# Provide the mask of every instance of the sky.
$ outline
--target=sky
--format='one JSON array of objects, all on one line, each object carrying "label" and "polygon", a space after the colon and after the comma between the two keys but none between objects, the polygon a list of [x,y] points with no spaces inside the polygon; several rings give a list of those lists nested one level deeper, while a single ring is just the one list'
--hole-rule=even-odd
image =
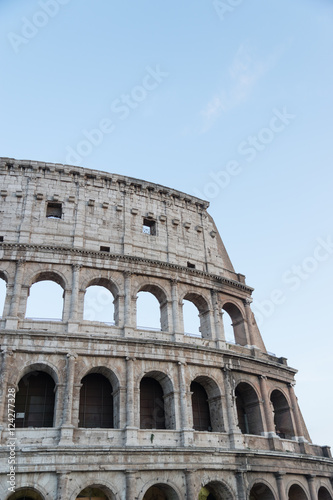
[{"label": "sky", "polygon": [[313,443],[333,445],[332,353],[333,349],[333,292],[330,284],[333,268],[332,190],[333,32],[333,2],[329,0],[208,0],[156,2],[53,0],[0,0],[1,60],[0,91],[0,156],[78,165],[148,180],[206,199],[236,271],[246,275],[247,284],[255,288],[252,305],[268,351],[287,358],[289,365],[298,369],[295,391]]}]

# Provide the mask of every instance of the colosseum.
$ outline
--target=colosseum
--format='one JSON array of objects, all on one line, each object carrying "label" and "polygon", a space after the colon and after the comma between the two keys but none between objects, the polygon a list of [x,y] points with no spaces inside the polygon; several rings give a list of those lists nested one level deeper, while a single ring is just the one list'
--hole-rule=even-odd
[{"label": "colosseum", "polygon": [[[267,352],[251,310],[252,288],[246,284],[245,275],[235,272],[205,201],[167,187],[128,177],[74,166],[2,158],[0,162],[1,188],[0,278],[7,284],[1,323],[1,468],[0,499],[8,500],[333,500],[333,462],[329,447],[315,445],[311,441],[294,392],[295,369],[288,366],[286,359]],[[29,316],[27,305],[42,282],[52,282],[46,300],[51,303],[56,300],[52,293],[60,291],[62,314],[58,319],[48,319],[41,309],[39,318]],[[92,286],[111,296],[112,321],[99,320],[93,313],[99,308],[88,303],[86,297]],[[137,319],[142,295],[156,302],[159,321],[158,327],[141,326]],[[185,327],[185,312],[192,310],[199,325],[198,329]],[[231,318],[233,339],[225,335],[227,318]]]}]

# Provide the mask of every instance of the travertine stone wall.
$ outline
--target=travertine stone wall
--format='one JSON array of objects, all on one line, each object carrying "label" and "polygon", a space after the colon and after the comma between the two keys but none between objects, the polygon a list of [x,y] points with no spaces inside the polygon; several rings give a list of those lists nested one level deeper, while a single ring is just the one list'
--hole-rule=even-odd
[{"label": "travertine stone wall", "polygon": [[[207,202],[165,187],[136,179],[71,166],[5,159],[0,160],[0,277],[6,281],[6,299],[1,321],[1,390],[0,417],[2,449],[1,456],[0,499],[18,499],[7,489],[7,444],[10,438],[7,422],[7,389],[15,389],[24,375],[36,370],[49,374],[55,383],[54,427],[16,429],[16,490],[37,500],[74,500],[85,487],[99,487],[110,500],[142,500],[151,486],[159,487],[164,500],[197,499],[203,486],[217,499],[295,499],[292,487],[297,484],[309,500],[333,500],[332,484],[333,466],[329,447],[312,444],[299,408],[293,387],[295,370],[287,365],[286,360],[267,353],[251,309],[251,288],[246,284],[244,275],[235,272],[213,220],[207,212]],[[82,380],[89,373],[103,374],[112,384],[114,408],[114,428],[81,428],[79,420],[79,403]],[[26,307],[31,285],[42,280],[55,280],[64,290],[62,321],[26,319]],[[166,420],[166,429],[140,429],[140,381],[147,375],[158,381],[162,388]],[[83,320],[84,291],[94,283],[108,288],[114,297],[115,313],[114,324]],[[161,330],[138,329],[136,322],[136,299],[139,291],[151,292],[160,303]],[[211,425],[208,431],[194,431],[191,384],[194,380],[203,386],[207,394]],[[183,299],[190,300],[197,307],[201,324],[201,337],[195,337],[183,332]],[[278,391],[284,402],[279,411],[288,414],[292,436],[277,435],[275,410],[272,404],[272,391]],[[236,401],[241,391],[245,394],[253,432],[246,433],[240,424]],[[226,342],[223,325],[223,310],[232,315],[236,344]],[[61,206],[61,218],[47,218],[48,202]],[[153,235],[142,232],[145,218],[154,225]]]}]

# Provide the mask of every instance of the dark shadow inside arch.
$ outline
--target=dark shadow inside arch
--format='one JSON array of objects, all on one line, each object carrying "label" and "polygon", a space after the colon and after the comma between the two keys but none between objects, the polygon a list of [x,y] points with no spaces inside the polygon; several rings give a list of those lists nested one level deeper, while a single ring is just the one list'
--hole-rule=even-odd
[{"label": "dark shadow inside arch", "polygon": [[222,402],[220,389],[218,385],[212,378],[202,375],[195,378],[192,382],[190,388],[192,395],[193,428],[196,430],[219,432],[225,432],[223,417]]},{"label": "dark shadow inside arch", "polygon": [[95,487],[87,487],[79,493],[79,494],[76,498],[76,500],[112,500],[113,496],[112,498],[103,491],[104,489],[99,488]]},{"label": "dark shadow inside arch", "polygon": [[252,488],[250,494],[249,500],[275,500],[275,498],[272,492],[269,487],[262,483],[256,483]]},{"label": "dark shadow inside arch", "polygon": [[31,488],[22,488],[17,491],[12,495],[7,499],[9,500],[44,500],[44,498],[35,490]]},{"label": "dark shadow inside arch", "polygon": [[237,387],[235,391],[237,411],[238,421],[238,426],[243,434],[248,434],[261,435],[263,431],[263,427],[258,396],[252,386],[242,381]]},{"label": "dark shadow inside arch", "polygon": [[141,380],[140,387],[140,429],[166,429],[166,425],[163,390],[161,385],[158,381],[151,377],[145,377]]},{"label": "dark shadow inside arch", "polygon": [[212,481],[207,484],[203,487],[201,489],[199,493],[198,500],[233,500],[233,496],[227,487],[222,483],[218,481]]},{"label": "dark shadow inside arch", "polygon": [[318,493],[318,500],[332,500],[332,497],[328,491],[325,487],[320,487]]},{"label": "dark shadow inside arch", "polygon": [[146,374],[140,381],[140,429],[175,429],[175,412],[174,391],[172,383],[169,377],[162,372],[153,371]]},{"label": "dark shadow inside arch", "polygon": [[84,428],[114,428],[114,412],[113,389],[112,385],[106,377],[100,373],[90,373],[83,378],[81,382],[79,409],[79,427]]},{"label": "dark shadow inside arch", "polygon": [[302,488],[298,485],[292,485],[289,490],[288,495],[288,500],[308,500],[307,496]]},{"label": "dark shadow inside arch", "polygon": [[199,431],[212,431],[212,427],[207,393],[205,389],[202,385],[197,382],[193,381],[191,384],[190,388],[192,395],[192,401],[193,423],[193,429]]},{"label": "dark shadow inside arch", "polygon": [[174,490],[173,488],[168,485],[164,484],[157,484],[155,485],[150,487],[145,494],[143,498],[143,500],[179,500],[179,496],[178,495]]},{"label": "dark shadow inside arch", "polygon": [[16,428],[35,427],[52,427],[54,419],[55,389],[55,383],[52,377],[46,373],[41,371],[33,371],[26,374],[20,381],[18,385],[18,389],[15,402],[16,420],[15,422]]},{"label": "dark shadow inside arch", "polygon": [[290,408],[288,402],[286,398],[280,390],[274,390],[271,395],[271,401],[273,406],[274,412],[274,422],[275,426],[276,434],[282,438],[291,439],[295,435],[292,421]]}]

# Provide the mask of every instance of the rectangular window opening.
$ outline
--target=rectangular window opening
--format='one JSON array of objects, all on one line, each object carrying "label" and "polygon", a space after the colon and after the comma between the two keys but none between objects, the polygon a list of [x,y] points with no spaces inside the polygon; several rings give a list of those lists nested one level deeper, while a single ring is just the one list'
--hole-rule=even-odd
[{"label": "rectangular window opening", "polygon": [[3,242],[4,240],[4,236],[0,236],[0,242]]},{"label": "rectangular window opening", "polygon": [[144,217],[143,224],[143,233],[151,235],[156,235],[156,221],[151,219],[145,218]]},{"label": "rectangular window opening", "polygon": [[49,202],[47,205],[46,217],[49,218],[61,219],[62,217],[62,204],[60,203]]},{"label": "rectangular window opening", "polygon": [[100,251],[105,252],[111,253],[110,252],[110,247],[106,246],[100,246]]}]

